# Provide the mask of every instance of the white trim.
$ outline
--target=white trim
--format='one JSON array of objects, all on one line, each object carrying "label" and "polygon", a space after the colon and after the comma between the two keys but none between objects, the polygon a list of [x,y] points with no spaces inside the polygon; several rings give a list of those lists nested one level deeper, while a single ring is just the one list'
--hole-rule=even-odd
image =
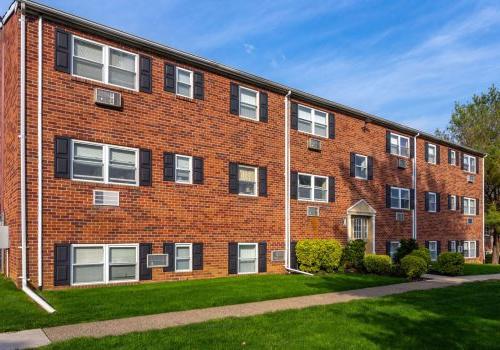
[{"label": "white trim", "polygon": [[[107,247],[108,259],[106,269],[107,283],[110,284],[124,283],[131,282],[135,282],[139,281],[139,264],[140,266],[139,257],[139,244],[108,244]],[[135,263],[135,273],[136,279],[120,280],[110,280],[110,270],[111,266],[121,266],[119,265],[111,265],[109,258],[110,254],[109,253],[112,248],[130,248],[135,247],[136,256]],[[125,264],[128,265],[130,264]]]},{"label": "white trim", "polygon": [[[390,132],[390,137],[389,141],[390,145],[390,154],[406,158],[409,158],[411,154],[411,150],[409,137],[392,132]],[[401,139],[406,139],[408,144],[408,154],[406,155],[401,153]],[[397,138],[397,144],[398,152],[393,154],[392,149],[392,136],[398,137]]]},{"label": "white trim", "polygon": [[[238,247],[237,264],[237,274],[245,275],[246,274],[254,274],[258,273],[259,256],[259,252],[258,243],[238,243]],[[253,272],[240,272],[240,246],[243,246],[241,245],[246,246],[253,245],[255,248],[255,271]]]},{"label": "white trim", "polygon": [[[463,244],[463,254],[465,259],[476,259],[477,257],[477,248],[478,250],[477,242],[474,240],[465,240]],[[474,243],[474,248],[475,246],[474,253],[476,253],[472,256],[470,256],[471,249],[470,247],[471,243]],[[468,247],[467,252],[468,255],[466,257],[465,252],[466,251],[465,247],[466,243]]]},{"label": "white trim", "polygon": [[454,166],[456,166],[457,160],[457,152],[455,150],[451,149],[450,150],[450,154],[453,154],[453,161],[454,162],[450,163],[452,157],[451,156],[449,160],[448,158],[448,164]]},{"label": "white trim", "polygon": [[[437,201],[437,197],[438,197],[436,192],[428,192],[428,212],[435,213],[437,212],[437,208],[438,204]],[[435,197],[434,198],[434,209],[431,209],[431,196]]]},{"label": "white trim", "polygon": [[[464,172],[472,174],[476,174],[477,170],[477,157],[467,154],[464,153],[463,156],[463,163],[462,167],[464,168],[465,166],[465,159],[467,159],[467,165],[468,169],[466,170],[464,169]],[[471,171],[471,159],[474,159],[474,171]]]},{"label": "white trim", "polygon": [[[329,178],[328,176],[324,176],[305,173],[298,173],[297,176],[297,199],[300,201],[309,202],[328,203],[329,199]],[[300,181],[300,176],[310,176],[311,178],[311,195],[308,199],[302,198],[301,199],[299,195]],[[326,196],[325,200],[319,200],[315,199],[315,195],[314,193],[316,181],[316,178],[319,178],[326,179]]]},{"label": "white trim", "polygon": [[[354,174],[356,179],[367,180],[368,178],[368,156],[363,155],[356,153],[355,152],[354,162],[355,174]],[[359,166],[356,163],[356,157],[361,157],[365,159],[365,167]],[[366,175],[367,176],[363,177],[356,175],[356,171],[358,168],[367,170],[365,171]]]},{"label": "white trim", "polygon": [[486,255],[485,252],[485,210],[486,212],[485,203],[485,166],[484,168],[485,163],[485,159],[487,156],[486,154],[485,156],[482,160],[482,165],[481,169],[482,177],[482,201],[480,200],[482,208],[482,245],[483,259],[483,263],[485,260]]},{"label": "white trim", "polygon": [[241,164],[238,164],[238,171],[237,175],[238,181],[238,186],[240,181],[239,177],[240,175],[239,171],[241,167],[242,168],[250,169],[254,170],[255,176],[255,193],[253,194],[249,194],[241,193],[238,187],[238,195],[241,196],[254,197],[258,197],[259,191],[258,171],[258,167]]},{"label": "white trim", "polygon": [[[298,112],[301,107],[307,109],[309,109],[311,113],[311,132],[304,131],[299,129],[300,122],[299,111],[297,114],[297,122],[298,122],[297,126],[297,130],[298,132],[323,138],[328,139],[329,137],[329,113],[322,110],[316,109],[305,105],[299,104],[298,105]],[[320,125],[324,125],[325,127],[325,136],[317,134],[316,132],[316,128],[315,115],[316,112],[323,113],[325,114],[325,124],[323,124],[317,123]]]},{"label": "white trim", "polygon": [[289,123],[290,106],[289,99],[292,91],[288,91],[288,92],[284,99],[285,114],[284,131],[285,136],[284,155],[284,203],[285,203],[284,207],[285,213],[284,212],[285,242],[285,263],[284,265],[286,269],[291,269],[290,262],[291,257],[290,254],[291,235],[290,228],[290,215],[291,217],[290,204],[291,200],[290,195],[290,121]]},{"label": "white trim", "polygon": [[[390,186],[391,194],[390,192],[391,205],[391,209],[406,210],[411,210],[411,189],[398,187],[392,186]],[[402,192],[407,190],[408,194],[408,208],[405,208],[401,206],[402,198]],[[392,204],[392,198],[396,198],[397,197],[392,197],[392,190],[394,189],[398,190],[398,207],[393,207]]]},{"label": "white trim", "polygon": [[[465,197],[464,195],[462,203],[463,209],[463,214],[466,216],[476,216],[477,210],[477,206],[478,204],[476,198]],[[472,214],[471,213],[471,202],[474,202],[474,210]],[[467,209],[468,209],[466,213],[465,208],[465,204],[466,200],[468,202]]]},{"label": "white trim", "polygon": [[[193,79],[194,79],[194,75],[193,71],[183,68],[176,66],[175,73],[175,87],[176,95],[187,98],[192,99],[193,99],[194,84]],[[179,70],[180,71],[189,73],[190,77],[189,92],[189,96],[184,95],[179,93],[178,88],[178,84],[184,84],[186,83],[179,82],[178,75]]]},{"label": "white trim", "polygon": [[[181,184],[192,184],[193,182],[193,158],[194,157],[180,154],[175,154],[175,172],[174,176],[175,178],[175,182]],[[189,162],[189,170],[188,168],[189,174],[189,179],[187,182],[178,180],[177,175],[177,170],[183,170],[185,171],[187,169],[178,169],[177,164],[178,157],[185,158],[187,158]]]},{"label": "white trim", "polygon": [[[417,182],[417,157],[414,153],[412,161],[413,162],[412,177],[412,182],[414,194],[414,198],[412,214],[412,238],[417,240],[417,210],[418,204],[417,199],[418,201]],[[417,148],[417,137],[421,134],[417,132],[417,135],[413,137],[413,147],[415,151]],[[410,192],[410,201],[411,199],[411,190]],[[411,203],[410,206],[411,209]]]},{"label": "white trim", "polygon": [[[437,146],[434,144],[428,143],[427,145],[428,147],[427,152],[428,158],[427,163],[435,165],[437,164]],[[430,149],[433,148],[434,150],[434,158],[431,162],[430,155]]]},{"label": "white trim", "polygon": [[[175,243],[174,248],[174,271],[177,272],[191,272],[192,270],[193,253],[192,252],[192,243]],[[178,261],[177,252],[177,248],[183,248],[188,247],[189,249],[189,268],[187,269],[183,269],[181,270],[177,269],[177,259]],[[180,260],[184,260],[186,259],[182,259]]]},{"label": "white trim", "polygon": [[[438,241],[434,240],[429,240],[431,241],[428,241],[429,250],[431,257],[431,261],[437,261],[438,255]],[[434,252],[436,253],[436,257],[434,260],[432,257],[432,252]],[[431,242],[434,245],[435,249],[436,250],[432,250],[431,247]]]},{"label": "white trim", "polygon": [[3,25],[7,22],[10,17],[17,9],[18,1],[14,1],[10,6],[3,17],[2,18],[0,22],[0,29],[2,29]]},{"label": "white trim", "polygon": [[38,22],[38,60],[37,105],[37,172],[38,170],[37,179],[37,257],[38,279],[37,283],[38,287],[42,287],[43,283],[43,248],[42,244],[43,224],[43,194],[42,190],[43,186],[43,161],[42,120],[43,116],[42,111],[42,105],[43,91],[42,87],[43,79],[43,20],[40,15]]},{"label": "white trim", "polygon": [[[450,210],[455,211],[457,211],[457,195],[450,195],[450,205],[451,206]],[[452,203],[451,199],[453,199],[453,201]],[[453,202],[453,205],[451,205],[452,204]]]},{"label": "white trim", "polygon": [[[106,273],[107,250],[104,244],[72,244],[70,251],[71,251],[70,256],[70,285],[73,286],[106,284]],[[73,269],[75,265],[74,263],[75,253],[74,254],[75,248],[81,248],[84,247],[93,247],[97,248],[98,247],[102,248],[103,252],[102,267],[103,265],[103,280],[99,281],[79,283],[74,283],[74,274]],[[100,263],[96,263],[94,264],[77,264],[77,266],[102,265]]]},{"label": "white trim", "polygon": [[[259,91],[249,88],[244,86],[238,85],[238,111],[239,117],[250,120],[255,121],[259,121],[260,119],[260,95]],[[241,114],[241,90],[245,90],[256,94],[256,117],[254,118],[249,117]]]}]

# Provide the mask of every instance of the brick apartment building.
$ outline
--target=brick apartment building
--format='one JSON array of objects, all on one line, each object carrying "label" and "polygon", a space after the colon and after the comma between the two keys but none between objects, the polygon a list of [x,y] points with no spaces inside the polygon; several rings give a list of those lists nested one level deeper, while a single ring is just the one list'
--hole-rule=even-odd
[{"label": "brick apartment building", "polygon": [[0,193],[2,272],[19,283],[41,288],[131,282],[142,280],[171,280],[266,272],[279,273],[296,266],[294,243],[303,238],[335,238],[344,244],[352,238],[367,239],[367,252],[393,254],[401,238],[415,238],[436,256],[443,251],[461,251],[468,261],[483,261],[483,154],[408,127],[89,21],[31,1],[15,1],[1,22]]}]

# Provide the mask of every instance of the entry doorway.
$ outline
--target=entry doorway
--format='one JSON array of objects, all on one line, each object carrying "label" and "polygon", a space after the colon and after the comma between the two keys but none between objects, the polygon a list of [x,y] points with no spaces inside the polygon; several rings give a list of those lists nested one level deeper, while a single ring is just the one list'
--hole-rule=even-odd
[{"label": "entry doorway", "polygon": [[347,210],[347,215],[348,239],[351,240],[361,239],[366,241],[366,253],[375,253],[375,221],[376,211],[364,200],[360,200]]}]

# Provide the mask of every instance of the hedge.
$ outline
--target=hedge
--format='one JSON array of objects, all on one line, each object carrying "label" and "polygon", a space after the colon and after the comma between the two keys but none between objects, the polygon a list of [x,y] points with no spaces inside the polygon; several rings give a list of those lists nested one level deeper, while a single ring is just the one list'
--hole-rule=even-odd
[{"label": "hedge", "polygon": [[296,248],[296,255],[300,270],[307,272],[314,273],[321,271],[332,272],[338,269],[339,267],[342,255],[342,246],[337,240],[331,239],[307,239],[298,241]]}]

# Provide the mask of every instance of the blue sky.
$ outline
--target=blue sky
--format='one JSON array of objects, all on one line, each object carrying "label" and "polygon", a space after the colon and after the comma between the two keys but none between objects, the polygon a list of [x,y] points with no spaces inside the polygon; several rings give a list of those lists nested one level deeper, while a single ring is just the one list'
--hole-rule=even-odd
[{"label": "blue sky", "polygon": [[[233,67],[396,121],[431,132],[446,125],[455,101],[467,101],[472,95],[486,90],[491,84],[500,85],[500,1],[328,1],[276,0],[259,3],[255,1],[149,1],[147,6],[145,1],[93,0],[80,1],[44,0],[45,4]],[[12,0],[0,0],[0,12],[4,12]]]}]

